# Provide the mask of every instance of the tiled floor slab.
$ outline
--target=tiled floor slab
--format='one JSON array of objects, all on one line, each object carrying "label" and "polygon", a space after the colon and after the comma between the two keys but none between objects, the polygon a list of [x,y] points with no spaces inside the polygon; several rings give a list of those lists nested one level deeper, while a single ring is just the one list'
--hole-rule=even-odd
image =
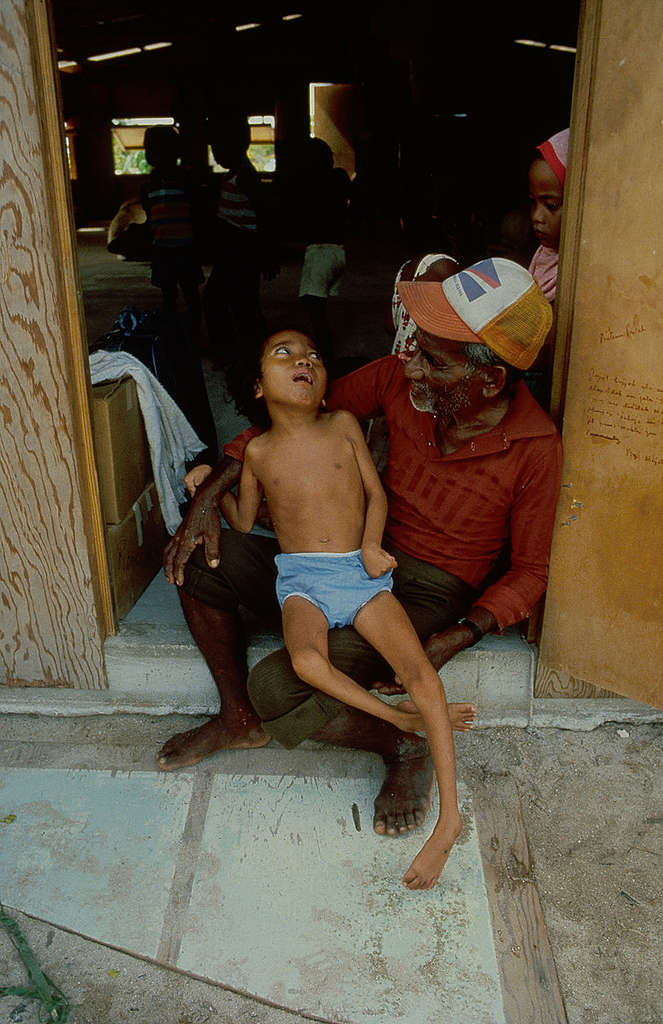
[{"label": "tiled floor slab", "polygon": [[212,774],[199,769],[169,777],[155,773],[8,768],[0,784],[1,839],[0,890],[6,904],[114,947],[154,959],[288,1008],[335,1022],[443,1024],[465,1020],[474,1024],[499,1024],[504,1020],[481,863],[472,814],[465,806],[466,828],[451,857],[441,884],[431,892],[409,893],[399,880],[422,842],[421,834],[392,841],[378,839],[371,829],[372,801],[379,772],[350,777],[321,774]]},{"label": "tiled floor slab", "polygon": [[408,892],[399,881],[422,843],[422,833],[395,840],[377,838],[371,829],[375,780],[292,776],[215,776],[188,916],[177,963],[181,968],[324,1020],[379,1024],[458,1024],[499,1024],[504,1021],[498,975],[476,833],[471,812],[465,815],[466,827],[437,888],[427,892]]},{"label": "tiled floor slab", "polygon": [[191,775],[166,776],[151,772],[124,773],[99,771],[20,769],[6,768],[0,780],[0,819],[14,818],[1,824],[0,891],[3,903],[100,941],[149,957],[157,956],[173,875],[173,869],[185,825],[193,782]]}]

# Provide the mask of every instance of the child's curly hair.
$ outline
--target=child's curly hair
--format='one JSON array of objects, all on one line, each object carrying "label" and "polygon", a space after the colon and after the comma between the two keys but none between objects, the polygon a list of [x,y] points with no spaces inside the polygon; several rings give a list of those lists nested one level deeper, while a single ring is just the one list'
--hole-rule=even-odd
[{"label": "child's curly hair", "polygon": [[227,394],[239,414],[249,419],[251,423],[265,430],[272,425],[263,399],[255,398],[255,386],[261,375],[261,360],[263,346],[256,344],[250,344],[242,353],[226,367],[225,378],[225,386]]},{"label": "child's curly hair", "polygon": [[238,413],[248,418],[251,423],[266,431],[272,425],[264,399],[255,397],[255,387],[262,374],[262,356],[267,343],[275,334],[288,330],[295,331],[309,337],[311,331],[289,320],[281,323],[271,325],[267,333],[259,339],[255,338],[246,346],[241,355],[229,364],[226,369],[226,390]]}]

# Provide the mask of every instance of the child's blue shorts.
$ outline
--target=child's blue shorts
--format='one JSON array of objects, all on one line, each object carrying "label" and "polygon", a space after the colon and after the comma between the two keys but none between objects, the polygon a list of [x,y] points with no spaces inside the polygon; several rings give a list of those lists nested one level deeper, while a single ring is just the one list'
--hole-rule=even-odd
[{"label": "child's blue shorts", "polygon": [[360,550],[345,553],[323,552],[281,553],[275,557],[278,573],[276,584],[277,597],[281,608],[288,597],[301,596],[320,609],[326,617],[330,628],[351,625],[360,609],[378,593],[392,590],[392,570],[376,578],[371,578],[364,568]]}]

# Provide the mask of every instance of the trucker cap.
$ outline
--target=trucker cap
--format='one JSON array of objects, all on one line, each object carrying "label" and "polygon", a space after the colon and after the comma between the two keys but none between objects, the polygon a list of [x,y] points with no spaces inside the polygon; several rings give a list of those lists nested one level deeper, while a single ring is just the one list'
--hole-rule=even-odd
[{"label": "trucker cap", "polygon": [[483,260],[441,282],[399,282],[398,289],[405,307],[417,326],[434,336],[462,342],[479,342],[490,348],[507,363],[519,369],[526,369],[532,365],[544,342],[552,323],[552,309],[535,280],[527,270],[513,261],[498,257]]}]

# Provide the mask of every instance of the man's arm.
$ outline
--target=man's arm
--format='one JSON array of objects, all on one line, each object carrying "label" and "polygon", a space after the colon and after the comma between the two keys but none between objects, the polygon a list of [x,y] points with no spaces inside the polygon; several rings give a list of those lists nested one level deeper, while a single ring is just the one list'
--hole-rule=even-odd
[{"label": "man's arm", "polygon": [[203,544],[207,562],[213,569],[218,566],[220,557],[221,523],[219,512],[219,500],[239,481],[242,466],[241,462],[226,456],[221,460],[216,469],[198,489],[187,514],[165,549],[163,560],[164,571],[168,582],[182,586],[184,578],[184,568],[193,550],[199,545]]},{"label": "man's arm", "polygon": [[[547,581],[549,556],[561,476],[561,442],[556,438],[545,446],[532,442],[529,459],[524,466],[510,514],[510,540],[511,548],[510,567],[502,576],[484,590],[467,613],[466,620],[478,626],[482,633],[494,632],[527,618],[539,597],[544,593]],[[471,626],[455,624],[441,633],[432,635],[424,646],[433,665],[438,669],[460,651],[477,643],[477,637]]]}]

